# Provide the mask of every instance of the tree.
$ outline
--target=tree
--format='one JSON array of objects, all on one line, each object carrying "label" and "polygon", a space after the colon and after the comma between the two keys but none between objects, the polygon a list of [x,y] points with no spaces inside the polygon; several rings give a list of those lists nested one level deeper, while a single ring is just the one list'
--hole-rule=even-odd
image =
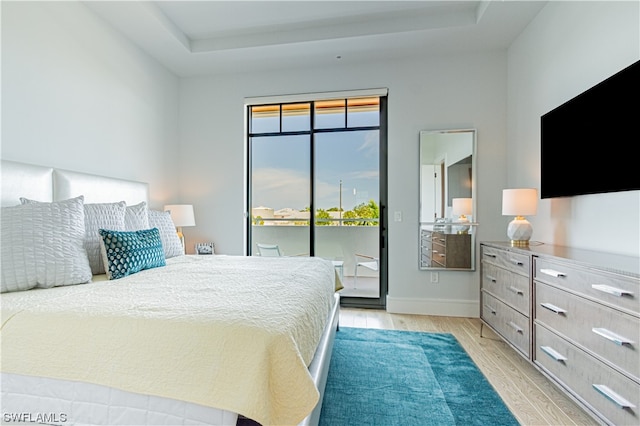
[{"label": "tree", "polygon": [[[374,200],[371,200],[367,203],[362,203],[354,207],[353,211],[348,211],[343,214],[343,219],[379,219],[379,207]],[[343,224],[350,226],[378,226],[378,220],[357,220],[355,221],[347,221]]]},{"label": "tree", "polygon": [[325,219],[331,219],[331,217],[329,213],[323,209],[317,209],[316,212],[315,216],[316,220],[315,224],[318,226],[327,226],[331,225],[331,221],[329,220],[322,220]]},{"label": "tree", "polygon": [[343,222],[343,226],[358,226],[358,223],[354,221],[349,220],[352,219],[356,219],[357,217],[356,213],[354,211],[350,210],[346,211],[343,215],[343,219],[350,219]]}]

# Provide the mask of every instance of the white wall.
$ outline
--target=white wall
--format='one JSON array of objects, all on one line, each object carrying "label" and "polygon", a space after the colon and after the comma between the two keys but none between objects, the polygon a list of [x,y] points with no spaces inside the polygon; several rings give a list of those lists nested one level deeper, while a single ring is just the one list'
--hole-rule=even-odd
[{"label": "white wall", "polygon": [[101,21],[80,2],[2,2],[2,134],[1,156],[5,159],[148,182],[152,206],[159,207],[176,196],[176,170],[173,164],[177,137],[178,107],[178,79]]},{"label": "white wall", "polygon": [[[550,2],[508,52],[488,52],[465,55],[415,58],[368,64],[350,64],[347,56],[328,69],[291,69],[265,73],[242,72],[222,77],[177,79],[86,9],[81,2],[2,2],[2,158],[150,182],[152,202],[158,207],[167,202],[193,202],[198,226],[184,229],[188,242],[214,240],[218,252],[242,255],[245,178],[243,97],[383,87],[389,88],[389,212],[402,211],[403,222],[389,222],[389,307],[390,311],[456,315],[478,315],[479,272],[440,272],[440,283],[429,283],[429,273],[418,271],[419,131],[431,129],[477,128],[478,240],[504,240],[508,219],[501,216],[501,190],[506,187],[539,186],[539,116],[639,58],[638,2]],[[639,255],[639,198],[638,191],[541,202],[538,215],[533,218],[534,240]]]},{"label": "white wall", "polygon": [[422,313],[478,315],[479,272],[441,272],[439,284],[430,283],[428,272],[418,270],[419,158],[419,131],[430,129],[473,128],[478,129],[478,203],[479,239],[504,239],[499,195],[494,189],[503,187],[506,181],[506,169],[495,165],[504,164],[506,153],[506,52],[490,52],[448,57],[430,57],[351,65],[346,58],[327,69],[288,69],[276,72],[242,73],[221,77],[183,79],[181,83],[180,124],[181,201],[193,203],[196,209],[197,227],[184,229],[189,250],[193,242],[212,240],[216,245],[216,252],[242,255],[244,247],[243,235],[245,191],[244,97],[384,87],[389,89],[388,211],[393,219],[393,211],[403,211],[403,222],[389,222],[389,310]]},{"label": "white wall", "polygon": [[[619,2],[608,1],[598,2],[583,1],[579,2],[549,2],[509,50],[508,113],[508,187],[540,187],[540,116],[624,68],[640,58],[640,3],[627,1]],[[534,228],[533,240],[549,243],[637,256],[640,256],[640,191],[624,192],[541,200],[537,215],[529,218]],[[616,157],[620,155],[634,155],[630,144],[638,145],[637,131],[632,131],[635,139],[624,146],[571,146],[570,149],[599,149],[602,153],[602,164],[567,164],[567,179],[579,178],[579,172],[607,173],[607,169],[615,167]],[[627,123],[631,127],[637,127],[637,123]]]}]

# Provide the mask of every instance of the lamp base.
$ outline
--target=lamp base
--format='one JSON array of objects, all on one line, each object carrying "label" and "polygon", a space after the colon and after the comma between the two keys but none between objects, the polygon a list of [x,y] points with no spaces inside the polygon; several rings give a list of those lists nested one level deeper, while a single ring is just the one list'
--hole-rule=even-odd
[{"label": "lamp base", "polygon": [[532,226],[524,217],[518,216],[508,224],[507,235],[508,236],[512,246],[528,246],[532,233]]},{"label": "lamp base", "polygon": [[177,234],[180,241],[182,245],[183,251],[186,253],[185,239],[182,231],[182,227],[177,227]]},{"label": "lamp base", "polygon": [[461,215],[454,223],[453,229],[459,234],[468,234],[470,227],[468,224],[470,222],[468,218],[464,215]]}]

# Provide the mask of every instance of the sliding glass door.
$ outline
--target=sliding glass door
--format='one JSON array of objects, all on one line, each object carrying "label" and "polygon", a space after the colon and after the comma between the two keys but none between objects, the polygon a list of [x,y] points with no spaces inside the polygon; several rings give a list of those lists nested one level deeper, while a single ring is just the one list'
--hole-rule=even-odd
[{"label": "sliding glass door", "polygon": [[248,106],[248,191],[247,252],[251,255],[260,255],[261,246],[277,246],[280,256],[319,256],[332,261],[346,288],[341,292],[343,305],[384,307],[386,291],[385,213],[386,189],[386,98],[377,96]]}]

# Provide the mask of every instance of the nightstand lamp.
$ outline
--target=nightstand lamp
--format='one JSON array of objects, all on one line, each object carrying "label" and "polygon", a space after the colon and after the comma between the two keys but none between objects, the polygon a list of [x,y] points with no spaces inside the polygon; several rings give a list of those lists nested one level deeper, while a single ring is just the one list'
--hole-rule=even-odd
[{"label": "nightstand lamp", "polygon": [[456,229],[459,234],[466,234],[470,228],[470,226],[464,224],[470,222],[467,216],[472,214],[472,198],[452,198],[452,215],[459,216],[455,221],[454,229]]},{"label": "nightstand lamp", "polygon": [[196,226],[193,205],[185,204],[177,204],[175,205],[165,205],[164,208],[165,211],[169,211],[173,222],[177,229],[177,233],[181,241],[184,249],[185,245],[184,236],[182,232],[182,227],[192,226]]},{"label": "nightstand lamp", "polygon": [[523,216],[536,215],[538,196],[537,189],[526,188],[520,189],[504,189],[502,200],[502,214],[516,217],[508,224],[507,234],[510,240],[512,246],[528,246],[532,233],[532,226]]}]

